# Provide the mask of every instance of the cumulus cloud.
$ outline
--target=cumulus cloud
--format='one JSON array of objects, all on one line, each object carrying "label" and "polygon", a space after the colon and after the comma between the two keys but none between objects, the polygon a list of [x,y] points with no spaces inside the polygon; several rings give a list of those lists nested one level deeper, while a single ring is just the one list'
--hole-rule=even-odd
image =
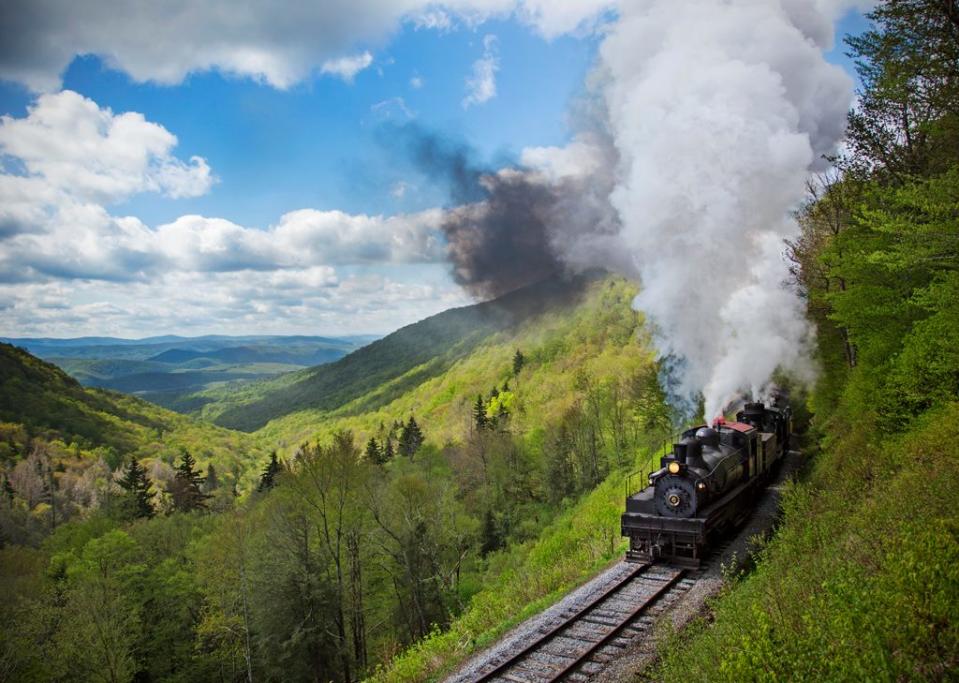
[{"label": "cumulus cloud", "polygon": [[359,0],[348,2],[302,2],[295,0],[238,3],[231,0],[117,3],[107,0],[8,0],[0,5],[0,78],[17,81],[38,92],[58,90],[63,72],[76,55],[97,55],[109,66],[129,74],[134,80],[173,84],[181,82],[189,73],[211,70],[261,81],[278,88],[287,88],[326,64],[339,66],[331,72],[348,79],[368,63],[343,61],[342,55],[359,44],[374,44],[383,40],[404,21],[423,29],[448,30],[460,22],[472,27],[492,16],[516,16],[549,37],[591,24],[612,3],[602,0],[575,0],[559,3],[536,0]]},{"label": "cumulus cloud", "polygon": [[0,154],[17,159],[25,172],[21,175],[5,174],[0,194],[15,195],[24,190],[28,178],[41,179],[48,199],[55,193],[64,193],[80,201],[115,202],[141,192],[157,192],[174,198],[198,196],[207,193],[215,180],[206,161],[195,155],[187,163],[171,155],[178,139],[162,126],[146,121],[141,114],[133,112],[117,114],[72,91],[41,95],[28,109],[27,116],[19,119],[6,115],[0,117]]},{"label": "cumulus cloud", "polygon": [[351,83],[357,74],[370,66],[373,62],[373,58],[370,52],[367,51],[360,54],[325,61],[321,67],[321,73],[336,76],[349,83]]},{"label": "cumulus cloud", "polygon": [[42,281],[53,278],[116,281],[147,281],[164,272],[228,272],[248,270],[306,269],[325,265],[434,262],[443,258],[442,240],[438,228],[441,218],[439,210],[389,217],[346,214],[342,212],[306,209],[283,214],[276,225],[264,229],[242,226],[220,218],[189,215],[152,229],[135,217],[112,216],[106,205],[142,192],[157,192],[171,197],[194,196],[208,191],[214,179],[206,161],[194,156],[188,164],[171,155],[177,141],[174,135],[136,112],[117,114],[74,92],[41,95],[23,118],[0,117],[0,151],[6,164],[0,178],[0,282]]},{"label": "cumulus cloud", "polygon": [[[174,197],[196,195],[209,189],[213,176],[206,162],[196,157],[189,164],[173,156],[176,136],[136,113],[115,114],[72,92],[40,96],[23,118],[0,118],[0,301],[4,301],[3,335],[108,333],[137,336],[149,331],[176,330],[186,333],[262,329],[266,319],[276,332],[386,331],[464,301],[464,294],[444,277],[446,249],[440,228],[444,211],[437,209],[392,216],[368,215],[310,209],[290,211],[265,228],[244,226],[221,218],[187,214],[155,228],[132,216],[113,215],[107,205],[145,191]],[[432,272],[434,282],[409,282],[398,276],[413,263],[417,273]],[[385,269],[400,273],[392,278],[374,274]]]},{"label": "cumulus cloud", "polygon": [[466,79],[467,94],[462,103],[464,108],[483,103],[493,98],[496,94],[496,74],[499,69],[499,60],[496,35],[488,34],[483,39],[484,52],[482,57],[473,63],[472,74]]},{"label": "cumulus cloud", "polygon": [[[401,278],[361,272],[340,276],[333,268],[321,266],[303,269],[217,273],[171,272],[149,282],[116,283],[97,280],[37,283],[14,286],[0,282],[0,300],[5,312],[0,318],[0,336],[47,336],[110,335],[139,338],[157,331],[192,335],[214,333],[248,334],[252,329],[265,334],[355,334],[359,332],[387,332],[453,306],[469,303],[459,288],[439,281],[409,282]],[[442,268],[430,267],[439,276]]]}]

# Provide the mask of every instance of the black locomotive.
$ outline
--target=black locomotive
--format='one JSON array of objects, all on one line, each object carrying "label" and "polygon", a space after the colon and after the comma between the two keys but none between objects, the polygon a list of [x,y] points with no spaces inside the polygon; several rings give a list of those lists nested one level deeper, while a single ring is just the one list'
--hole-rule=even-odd
[{"label": "black locomotive", "polygon": [[792,425],[791,410],[786,399],[781,397],[770,408],[759,402],[746,404],[737,414],[735,423],[719,419],[711,425],[701,425],[684,431],[670,453],[661,458],[659,469],[648,474],[646,487],[626,497],[626,509],[621,519],[622,534],[631,540],[626,560],[641,562],[663,559],[680,564],[698,566],[714,539],[738,524],[747,516],[757,495],[767,484],[773,467],[789,450]]}]

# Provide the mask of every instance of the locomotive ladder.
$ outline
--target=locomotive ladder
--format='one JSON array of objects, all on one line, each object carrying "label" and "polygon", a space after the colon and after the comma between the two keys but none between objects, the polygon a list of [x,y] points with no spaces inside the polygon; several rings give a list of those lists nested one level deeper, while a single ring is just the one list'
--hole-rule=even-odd
[{"label": "locomotive ladder", "polygon": [[[473,680],[478,683],[499,679],[516,683],[549,683],[567,678],[618,637],[626,629],[652,609],[666,595],[681,582],[688,570],[680,568],[647,564],[638,565],[576,612],[544,632],[491,669]],[[565,643],[575,643],[577,650],[551,651],[546,647],[558,638],[563,638]],[[642,597],[637,603],[634,596],[622,595],[628,588],[642,592]],[[589,623],[586,633],[574,634],[575,626]],[[662,571],[663,575],[650,575],[653,566]],[[610,613],[626,616],[610,617]]]}]

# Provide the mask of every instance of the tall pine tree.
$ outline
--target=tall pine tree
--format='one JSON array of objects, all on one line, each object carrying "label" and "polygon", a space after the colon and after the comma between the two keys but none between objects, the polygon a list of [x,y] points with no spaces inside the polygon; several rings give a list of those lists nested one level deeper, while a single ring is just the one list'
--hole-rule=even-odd
[{"label": "tall pine tree", "polygon": [[518,375],[525,363],[525,358],[518,348],[513,358],[513,373],[514,377]]},{"label": "tall pine tree", "polygon": [[368,461],[377,464],[382,464],[385,462],[382,451],[375,437],[371,437],[367,444],[365,454]]},{"label": "tall pine tree", "polygon": [[196,468],[196,461],[188,451],[184,450],[173,481],[169,489],[176,510],[183,512],[206,509],[207,505],[207,500],[210,496],[203,491],[205,479]]},{"label": "tall pine tree", "polygon": [[411,415],[406,425],[404,425],[401,433],[399,446],[400,454],[405,457],[412,458],[423,443],[424,437],[416,421],[414,416]]},{"label": "tall pine tree", "polygon": [[271,454],[269,462],[261,474],[260,481],[257,488],[257,492],[264,492],[273,488],[276,482],[275,479],[277,474],[281,471],[281,467],[275,449]]},{"label": "tall pine tree", "polygon": [[152,501],[155,495],[145,470],[136,458],[133,458],[123,478],[118,482],[120,487],[126,491],[127,504],[134,518],[153,518],[155,511]]},{"label": "tall pine tree", "polygon": [[486,430],[489,426],[486,414],[486,405],[481,395],[477,395],[477,397],[473,407],[473,417],[475,429],[478,433]]}]

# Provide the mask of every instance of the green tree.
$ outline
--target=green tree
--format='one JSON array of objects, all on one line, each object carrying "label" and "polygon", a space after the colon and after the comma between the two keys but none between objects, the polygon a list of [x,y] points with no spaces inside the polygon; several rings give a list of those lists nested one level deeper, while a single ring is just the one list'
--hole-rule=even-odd
[{"label": "green tree", "polygon": [[176,469],[175,477],[169,488],[175,509],[181,512],[187,512],[206,509],[209,496],[203,490],[205,479],[196,468],[196,461],[188,451],[184,450],[181,455],[181,460]]},{"label": "green tree", "polygon": [[871,28],[860,35],[847,37],[862,84],[857,107],[850,112],[847,136],[852,153],[852,163],[880,177],[901,182],[920,174],[941,172],[953,164],[959,154],[959,8],[954,0],[885,0],[870,12]]},{"label": "green tree", "polygon": [[259,483],[257,489],[258,492],[265,492],[271,489],[275,486],[277,474],[282,470],[281,466],[278,460],[275,449],[271,454],[269,462],[261,474]]},{"label": "green tree", "polygon": [[473,407],[473,421],[476,432],[481,432],[489,427],[489,425],[486,414],[486,406],[481,394],[476,396],[477,397]]},{"label": "green tree", "polygon": [[484,515],[481,533],[481,553],[484,557],[490,553],[502,548],[505,544],[504,540],[492,510],[487,509]]},{"label": "green tree", "polygon": [[399,445],[400,454],[411,459],[422,445],[424,441],[424,437],[422,432],[413,415],[411,415],[408,421],[402,428]]},{"label": "green tree", "polygon": [[376,464],[382,464],[387,460],[384,458],[383,449],[381,449],[375,437],[371,437],[367,443],[365,451],[365,456],[369,462]]},{"label": "green tree", "polygon": [[7,507],[12,506],[15,494],[15,492],[9,480],[8,476],[5,474],[3,475],[2,494],[6,501]]},{"label": "green tree", "polygon": [[384,462],[388,462],[394,458],[395,452],[392,438],[388,436],[386,440],[385,446],[383,450],[383,458]]},{"label": "green tree", "polygon": [[219,486],[219,482],[218,475],[212,462],[208,466],[205,479],[204,490],[208,493],[215,491]]},{"label": "green tree", "polygon": [[153,501],[155,493],[143,467],[134,456],[123,478],[118,482],[120,487],[125,490],[129,506],[135,518],[150,518],[154,516],[155,512]]},{"label": "green tree", "polygon": [[515,353],[513,358],[512,365],[513,377],[518,376],[520,372],[525,364],[525,358],[521,351],[518,348]]}]

